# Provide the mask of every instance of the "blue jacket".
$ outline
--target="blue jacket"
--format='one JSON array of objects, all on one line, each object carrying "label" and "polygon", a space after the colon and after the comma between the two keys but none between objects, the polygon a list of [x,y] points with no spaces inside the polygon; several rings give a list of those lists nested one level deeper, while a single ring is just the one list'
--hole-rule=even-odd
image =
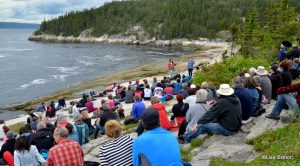
[{"label": "blue jacket", "polygon": [[252,101],[251,112],[252,115],[254,115],[256,111],[258,100],[259,102],[259,94],[257,90],[255,89],[257,88],[248,88],[249,91],[251,96],[250,97]]},{"label": "blue jacket", "polygon": [[194,63],[196,63],[192,60],[191,59],[188,63],[187,69],[188,68],[189,69],[193,69]]},{"label": "blue jacket", "polygon": [[181,166],[183,165],[181,160],[180,149],[179,145],[176,138],[173,134],[166,130],[160,127],[150,130],[144,133],[140,136],[135,139],[133,145],[133,160],[134,166],[141,166],[141,162],[139,159],[139,155],[142,154],[146,156],[146,157],[150,162],[152,166]]},{"label": "blue jacket", "polygon": [[234,90],[234,94],[238,97],[241,103],[242,111],[242,120],[248,120],[251,115],[252,101],[251,97],[250,99],[251,94],[247,88],[235,88]]},{"label": "blue jacket", "polygon": [[135,118],[141,118],[143,112],[145,108],[145,106],[143,102],[142,101],[138,101],[134,103],[132,109],[132,117]]},{"label": "blue jacket", "polygon": [[180,89],[181,91],[182,88],[182,83],[174,83],[174,95],[177,95]]},{"label": "blue jacket", "polygon": [[285,52],[288,50],[284,47],[283,47],[280,52],[278,58],[279,61],[283,61],[285,58]]}]

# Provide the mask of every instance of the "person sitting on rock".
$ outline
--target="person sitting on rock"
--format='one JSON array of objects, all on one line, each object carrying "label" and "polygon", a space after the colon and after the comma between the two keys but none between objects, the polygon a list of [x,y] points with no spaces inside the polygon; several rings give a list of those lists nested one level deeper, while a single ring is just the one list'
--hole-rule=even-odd
[{"label": "person sitting on rock", "polygon": [[128,135],[122,135],[122,131],[123,127],[117,120],[110,120],[105,124],[105,128],[106,134],[109,139],[110,140],[106,143],[101,145],[100,148],[99,153],[100,161],[100,165],[113,166],[118,165],[122,165],[126,166],[129,165],[133,165],[132,158],[132,149],[133,139]]},{"label": "person sitting on rock", "polygon": [[193,127],[197,124],[198,120],[211,108],[211,105],[207,104],[208,94],[207,90],[201,89],[196,92],[196,102],[193,104],[191,104],[186,114],[186,119],[183,123],[182,121],[182,125],[179,129],[178,136],[179,139],[183,141],[182,135],[187,131],[190,132],[192,128]]},{"label": "person sitting on rock", "polygon": [[182,83],[182,89],[181,89],[177,92],[180,93],[184,95],[184,99],[186,99],[188,96],[188,91],[189,87],[187,83]]},{"label": "person sitting on rock", "polygon": [[270,71],[271,75],[269,76],[272,86],[272,99],[276,99],[278,95],[277,92],[278,88],[281,87],[282,83],[282,79],[280,73],[279,69],[278,71],[279,68],[277,64],[273,64],[271,67]]},{"label": "person sitting on rock", "polygon": [[58,99],[58,104],[56,108],[58,110],[64,107],[66,107],[66,103],[64,97],[60,97],[59,101]]},{"label": "person sitting on rock", "polygon": [[43,122],[39,122],[37,125],[37,132],[33,134],[32,145],[35,145],[37,148],[39,152],[43,149],[48,150],[53,146],[54,141],[52,133],[46,129],[46,124]]},{"label": "person sitting on rock", "polygon": [[154,89],[153,94],[153,95],[159,97],[157,98],[162,98],[164,96],[163,92],[162,83],[157,83],[157,87]]},{"label": "person sitting on rock", "polygon": [[133,165],[137,166],[148,165],[158,166],[160,165],[164,166],[171,165],[183,165],[181,158],[180,152],[180,148],[175,136],[171,133],[160,126],[160,116],[156,108],[147,108],[143,113],[142,117],[142,121],[143,127],[148,131],[143,134],[135,139],[133,143],[133,155],[132,157],[133,161]]},{"label": "person sitting on rock", "polygon": [[173,121],[174,120],[176,128],[177,126],[179,129],[182,123],[185,119],[186,114],[189,108],[189,104],[187,103],[183,103],[183,98],[184,98],[183,94],[179,93],[180,94],[177,94],[176,98],[178,102],[178,103],[173,105],[172,110],[173,115],[171,117],[171,121]]},{"label": "person sitting on rock", "polygon": [[[169,120],[168,115],[167,117],[167,113],[163,104],[159,102],[161,101],[160,100],[157,96],[153,96],[151,99],[151,104],[153,104],[149,107],[154,108],[159,112],[160,122],[160,126],[165,129],[168,130],[173,128],[174,126]],[[142,123],[140,123],[136,130],[136,133],[137,131],[138,135],[141,135],[144,131],[144,129]],[[146,111],[145,109],[144,111]]]},{"label": "person sitting on rock", "polygon": [[262,90],[262,92],[266,99],[266,103],[264,102],[263,102],[264,104],[269,104],[271,102],[272,94],[271,95],[272,91],[272,85],[270,80],[268,76],[267,75],[268,73],[263,66],[259,66],[257,69],[256,73],[260,78],[260,86]]},{"label": "person sitting on rock", "polygon": [[[78,133],[79,143],[81,145],[85,144],[89,142],[89,130],[88,125],[86,125],[83,121],[82,123],[82,118],[80,114],[78,114],[73,118],[75,123],[74,124],[75,127]],[[66,126],[68,124],[67,122]]]},{"label": "person sitting on rock", "polygon": [[139,96],[134,96],[134,100],[135,102],[132,107],[131,116],[131,118],[125,120],[124,123],[125,125],[137,123],[141,117],[143,112],[145,108],[145,106],[143,102],[141,101]]},{"label": "person sitting on rock", "polygon": [[68,134],[68,139],[73,140],[79,143],[79,137],[76,129],[75,129],[73,124],[69,123],[65,126],[68,131],[69,135]]},{"label": "person sitting on rock", "polygon": [[0,165],[6,165],[5,160],[4,162],[3,156],[4,152],[8,151],[9,152],[13,155],[14,155],[14,151],[15,143],[14,133],[12,131],[8,131],[6,134],[7,139],[6,143],[3,144],[0,151]]},{"label": "person sitting on rock", "polygon": [[227,84],[221,84],[217,92],[220,96],[220,98],[214,106],[206,112],[194,127],[193,127],[191,132],[188,132],[182,136],[186,142],[190,142],[194,138],[201,134],[209,133],[220,134],[226,136],[232,135],[236,133],[240,130],[242,123],[242,112],[240,100],[234,94],[234,90]]},{"label": "person sitting on rock", "polygon": [[[282,110],[285,106],[286,105],[288,105],[289,109],[294,111],[294,116],[297,118],[299,118],[300,114],[299,108],[300,100],[300,83],[293,85],[279,88],[277,92],[278,94],[278,98],[274,107],[271,114],[267,115],[266,114],[266,118],[277,120],[281,119],[280,118],[279,116]],[[295,97],[296,95],[296,99]]]},{"label": "person sitting on rock", "polygon": [[94,107],[93,103],[90,98],[89,95],[86,99],[87,101],[85,105],[86,108],[89,113],[92,112],[96,110],[98,110],[98,108]]},{"label": "person sitting on rock", "polygon": [[133,99],[134,95],[134,91],[133,91],[131,86],[128,86],[128,90],[126,92],[125,103],[133,103],[134,102]]},{"label": "person sitting on rock", "polygon": [[178,80],[177,78],[176,83],[174,83],[174,95],[177,95],[182,88],[182,83],[181,83],[179,78]]},{"label": "person sitting on rock", "polygon": [[241,103],[242,109],[242,120],[248,120],[250,118],[251,114],[252,102],[252,98],[250,98],[251,94],[247,88],[246,89],[244,85],[244,81],[241,76],[236,76],[235,78],[234,76],[233,83],[234,93],[239,99]]},{"label": "person sitting on rock", "polygon": [[102,130],[103,134],[105,134],[105,129],[104,127],[106,123],[108,120],[117,119],[116,113],[115,115],[114,112],[109,109],[109,106],[107,101],[102,104],[103,113],[101,115],[99,123],[96,123],[96,126],[93,133],[93,137],[96,139],[98,135],[99,130]]}]

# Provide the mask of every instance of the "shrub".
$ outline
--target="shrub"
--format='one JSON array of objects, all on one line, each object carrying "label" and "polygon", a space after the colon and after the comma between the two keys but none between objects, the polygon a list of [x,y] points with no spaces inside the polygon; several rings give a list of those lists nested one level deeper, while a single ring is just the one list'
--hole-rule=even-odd
[{"label": "shrub", "polygon": [[240,73],[240,71],[247,69],[245,70],[247,70],[252,67],[263,66],[265,66],[267,70],[269,63],[265,60],[249,58],[245,58],[242,56],[234,56],[229,58],[224,62],[219,62],[212,65],[209,65],[203,66],[202,70],[196,73],[194,77],[193,83],[196,84],[200,84],[205,81],[210,81],[214,83],[214,86],[218,87],[220,84],[225,83],[231,84],[232,80],[232,78]]}]

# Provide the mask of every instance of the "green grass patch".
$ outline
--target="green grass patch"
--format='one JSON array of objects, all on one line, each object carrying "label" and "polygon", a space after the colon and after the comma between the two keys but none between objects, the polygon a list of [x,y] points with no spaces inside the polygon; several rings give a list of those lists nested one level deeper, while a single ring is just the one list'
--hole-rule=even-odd
[{"label": "green grass patch", "polygon": [[195,154],[192,153],[192,150],[196,148],[201,146],[204,142],[207,139],[212,135],[208,135],[203,138],[199,138],[197,140],[197,138],[192,140],[191,143],[190,147],[184,149],[182,148],[180,149],[181,153],[181,157],[183,161],[188,162],[192,160],[192,158]]},{"label": "green grass patch", "polygon": [[[277,166],[300,165],[300,122],[296,122],[287,126],[283,128],[278,129],[274,131],[268,131],[261,135],[253,139],[247,141],[247,143],[253,145],[256,151],[261,153],[256,159],[247,163],[240,163],[227,161],[223,159],[219,158],[213,158],[210,165],[213,166],[220,166],[235,165],[233,166],[246,165],[253,166],[260,165]],[[291,156],[291,159],[278,159],[279,156]],[[270,158],[265,160],[265,157]],[[269,159],[274,158],[275,159]]]},{"label": "green grass patch", "polygon": [[195,74],[193,83],[195,84],[199,84],[205,81],[211,81],[217,88],[220,84],[224,83],[228,83],[231,84],[232,82],[233,77],[234,77],[239,74],[241,70],[247,70],[252,67],[263,66],[267,69],[269,65],[269,63],[265,60],[255,59],[249,58],[245,58],[242,56],[234,56],[227,59],[227,60],[223,62],[219,62],[212,65],[207,66],[207,65],[203,66],[202,71],[198,72]]},{"label": "green grass patch", "polygon": [[26,124],[22,122],[20,123],[19,123],[12,125],[8,126],[12,129],[13,132],[18,133],[19,133],[20,128],[24,127]]}]

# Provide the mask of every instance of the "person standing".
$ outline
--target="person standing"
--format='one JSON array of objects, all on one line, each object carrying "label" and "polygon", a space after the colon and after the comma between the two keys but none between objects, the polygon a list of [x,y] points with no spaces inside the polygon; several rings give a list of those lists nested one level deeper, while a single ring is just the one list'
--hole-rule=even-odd
[{"label": "person standing", "polygon": [[195,62],[194,61],[192,57],[191,57],[189,61],[188,60],[188,65],[187,65],[189,76],[192,77],[193,70]]},{"label": "person standing", "polygon": [[176,65],[172,59],[169,59],[168,68],[170,75],[171,80],[173,78],[174,70],[175,72],[175,67]]}]

